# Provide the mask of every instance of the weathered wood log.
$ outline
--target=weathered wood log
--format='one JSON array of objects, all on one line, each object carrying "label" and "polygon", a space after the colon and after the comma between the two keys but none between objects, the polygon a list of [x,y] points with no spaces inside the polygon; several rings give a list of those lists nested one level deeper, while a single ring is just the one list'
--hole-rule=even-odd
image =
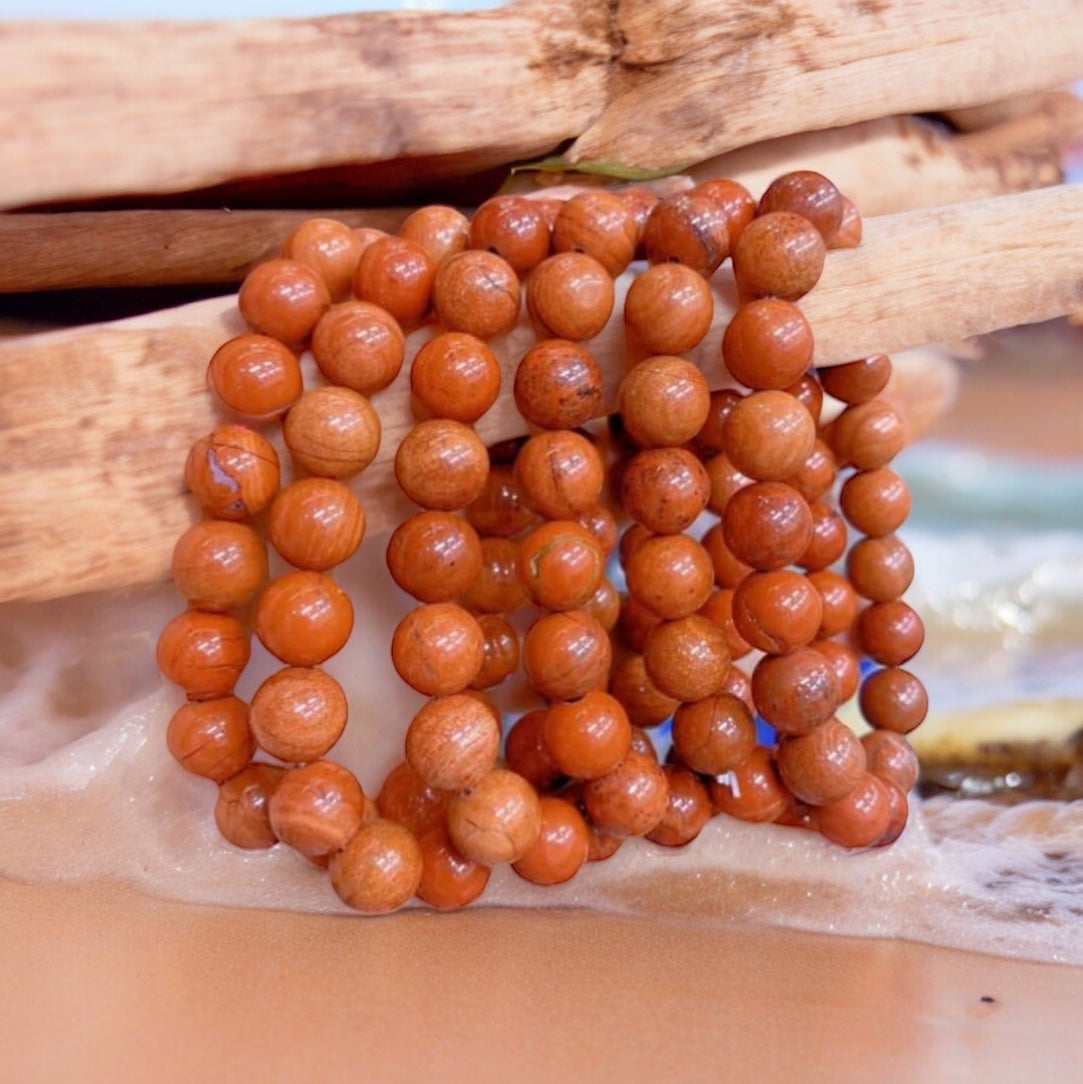
[{"label": "weathered wood log", "polygon": [[[119,323],[24,337],[0,345],[0,599],[39,598],[152,582],[166,575],[173,542],[194,516],[192,502],[184,496],[181,473],[188,445],[222,417],[203,381],[207,360],[219,343],[241,329],[232,299],[216,299]],[[1067,186],[867,221],[861,248],[830,253],[821,281],[802,303],[816,335],[818,365],[1052,318],[1083,302],[1083,260],[1077,223],[1083,220],[1083,187]],[[410,422],[408,384],[402,379],[374,399],[385,430],[379,458],[358,480],[373,530],[385,527],[408,511],[390,471],[394,450]],[[533,338],[527,327],[494,344],[506,374],[502,397],[477,428],[487,442],[523,432],[510,390],[514,365]],[[694,355],[714,387],[728,380],[720,359],[720,337],[733,307],[720,273],[715,325]],[[618,314],[591,345],[605,373],[609,410],[624,362],[624,327]]]}]

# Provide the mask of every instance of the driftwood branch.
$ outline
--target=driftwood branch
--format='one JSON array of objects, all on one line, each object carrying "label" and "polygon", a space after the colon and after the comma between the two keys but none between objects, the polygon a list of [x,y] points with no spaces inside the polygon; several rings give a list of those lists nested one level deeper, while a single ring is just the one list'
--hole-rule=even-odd
[{"label": "driftwood branch", "polygon": [[[173,542],[195,514],[183,492],[181,469],[189,444],[221,418],[203,381],[207,360],[219,343],[240,329],[232,299],[217,299],[119,323],[8,340],[0,349],[0,599],[39,598],[152,582],[166,575]],[[820,284],[802,303],[816,334],[818,364],[836,363],[882,350],[889,352],[1054,317],[1083,302],[1083,258],[1077,234],[1064,225],[1083,220],[1083,188],[1070,186],[869,220],[861,248],[830,253]],[[375,398],[385,431],[380,457],[358,481],[373,529],[385,527],[407,511],[389,470],[395,447],[410,422],[407,385],[402,379]],[[526,328],[495,344],[505,368],[504,392],[478,429],[487,441],[522,432],[510,391],[513,366],[531,339]],[[606,374],[610,407],[624,359],[623,326],[618,316],[591,345]],[[718,345],[730,308],[720,296],[716,324],[695,355],[713,385],[726,381]]]}]

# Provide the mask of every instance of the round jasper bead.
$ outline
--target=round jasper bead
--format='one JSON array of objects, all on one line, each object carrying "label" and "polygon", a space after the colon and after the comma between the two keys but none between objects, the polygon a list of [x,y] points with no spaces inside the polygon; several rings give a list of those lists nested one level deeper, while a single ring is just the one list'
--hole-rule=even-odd
[{"label": "round jasper bead", "polygon": [[194,774],[222,783],[231,778],[247,766],[255,750],[255,743],[248,725],[248,706],[232,695],[217,699],[187,702],[174,713],[167,727],[166,738],[169,751],[182,767]]},{"label": "round jasper bead", "polygon": [[815,816],[815,825],[828,840],[838,845],[851,848],[871,846],[879,842],[889,827],[892,819],[892,809],[887,785],[870,772],[864,772],[856,784],[845,796],[819,807]]},{"label": "round jasper bead", "polygon": [[497,768],[488,773],[476,786],[455,796],[450,803],[448,814],[448,827],[451,840],[461,853],[472,860],[488,865],[498,862],[515,862],[528,850],[538,836],[541,826],[541,809],[538,795],[530,783],[514,772]]},{"label": "round jasper bead", "polygon": [[858,636],[862,647],[868,656],[888,667],[896,667],[910,660],[920,649],[924,640],[924,627],[920,617],[908,604],[899,599],[887,602],[875,603],[862,610],[857,623]]},{"label": "round jasper bead", "polygon": [[817,638],[808,646],[825,658],[831,665],[836,675],[839,691],[839,703],[846,703],[857,691],[860,678],[860,663],[856,651],[851,647],[837,640]]},{"label": "round jasper bead", "polygon": [[740,659],[751,651],[751,646],[737,630],[732,617],[732,605],[734,592],[732,588],[724,588],[712,591],[706,602],[697,612],[713,621],[722,630],[732,660]]},{"label": "round jasper bead", "polygon": [[613,194],[622,201],[631,214],[636,225],[637,248],[636,253],[636,259],[646,258],[643,249],[643,239],[647,222],[652,211],[659,201],[659,196],[645,188],[633,184],[625,187],[614,189]]},{"label": "round jasper bead", "polygon": [[522,491],[516,479],[514,467],[506,464],[492,463],[485,483],[480,493],[464,510],[465,517],[481,535],[489,536],[510,537],[520,533],[536,519],[535,515],[525,503]]},{"label": "round jasper bead", "polygon": [[722,355],[725,366],[737,381],[753,389],[785,389],[801,378],[812,362],[814,344],[811,327],[801,310],[795,304],[775,298],[761,298],[740,306],[728,325],[723,336]]},{"label": "round jasper bead", "polygon": [[392,637],[391,658],[396,670],[405,682],[422,694],[432,696],[445,695],[466,689],[479,673],[484,658],[484,635],[475,617],[456,603],[430,603],[415,608],[400,621]]},{"label": "round jasper bead", "polygon": [[795,473],[787,477],[785,481],[796,489],[810,502],[818,500],[832,489],[838,473],[838,465],[832,449],[825,441],[817,438],[811,452]]},{"label": "round jasper bead", "polygon": [[806,407],[813,418],[819,425],[823,409],[824,393],[814,371],[810,370],[796,382],[785,389]]},{"label": "round jasper bead", "polygon": [[706,507],[710,494],[710,482],[706,469],[696,456],[685,448],[667,447],[643,450],[635,454],[627,464],[621,476],[620,485],[621,504],[627,514],[651,531],[658,533],[681,533],[689,527]]},{"label": "round jasper bead", "polygon": [[743,821],[761,823],[774,821],[785,813],[791,804],[791,797],[780,779],[772,752],[763,746],[756,746],[745,760],[709,784],[713,804],[718,811]]},{"label": "round jasper bead", "polygon": [[620,614],[621,606],[621,597],[613,583],[607,578],[603,577],[597,589],[584,606],[584,610],[592,615],[609,633],[616,628]]},{"label": "round jasper bead", "polygon": [[258,745],[269,754],[287,762],[304,763],[318,760],[336,743],[346,726],[348,705],[345,694],[336,680],[322,670],[314,668],[285,668],[272,675],[256,690],[250,705],[249,722]]},{"label": "round jasper bead", "polygon": [[379,416],[367,398],[347,388],[326,385],[306,392],[289,411],[283,423],[284,439],[294,462],[299,468],[313,475],[336,478],[345,478],[363,471],[374,458],[379,448],[381,437],[381,424]]},{"label": "round jasper bead", "polygon": [[421,207],[411,213],[400,225],[398,235],[422,246],[428,253],[434,265],[439,265],[444,258],[464,250],[468,245],[470,234],[470,220],[458,210],[447,205],[433,204]]},{"label": "round jasper bead", "polygon": [[679,700],[662,692],[648,676],[642,654],[637,653],[624,657],[613,669],[609,682],[609,690],[624,707],[633,726],[645,727],[656,726],[672,716],[680,704]]},{"label": "round jasper bead", "polygon": [[367,396],[372,395],[388,386],[401,370],[405,354],[405,337],[397,320],[380,306],[364,301],[348,301],[333,307],[324,315],[314,329],[311,350],[316,363],[328,381]]},{"label": "round jasper bead", "polygon": [[749,190],[739,183],[730,179],[718,178],[703,182],[696,186],[696,192],[706,197],[721,209],[726,219],[730,252],[741,232],[756,215],[757,205]]},{"label": "round jasper bead", "polygon": [[831,431],[832,445],[840,461],[849,464],[862,471],[871,471],[885,466],[905,447],[906,437],[902,420],[892,406],[879,400],[873,400],[846,408],[834,421]]},{"label": "round jasper bead", "polygon": [[282,557],[297,567],[315,571],[325,571],[345,561],[356,552],[364,536],[366,521],[364,509],[359,498],[345,485],[332,479],[306,478],[294,482],[283,489],[273,503],[268,522],[268,539]]},{"label": "round jasper bead", "polygon": [[700,700],[719,693],[731,662],[723,633],[713,622],[698,613],[678,620],[662,622],[651,631],[644,646],[643,657],[647,675],[662,692],[681,701]]},{"label": "round jasper bead", "polygon": [[407,730],[405,741],[406,760],[425,783],[435,789],[457,791],[474,786],[493,768],[499,750],[501,737],[500,725],[488,707],[469,695],[461,694],[432,698],[414,716]]},{"label": "round jasper bead", "polygon": [[187,458],[184,473],[185,482],[204,510],[214,518],[240,520],[256,514],[268,504],[278,489],[280,472],[278,456],[271,444],[256,431],[240,425],[223,425],[194,443]]},{"label": "round jasper bead", "polygon": [[608,679],[612,656],[609,636],[597,620],[582,610],[542,614],[528,629],[523,640],[522,661],[527,678],[540,695],[551,700],[570,700],[583,696],[592,689],[604,687]]},{"label": "round jasper bead", "polygon": [[859,247],[862,239],[863,228],[860,214],[855,204],[847,197],[843,195],[843,209],[839,229],[828,244],[830,250]]},{"label": "round jasper bead", "polygon": [[174,549],[172,561],[172,574],[175,585],[193,608],[210,611],[229,611],[243,606],[256,594],[266,580],[268,567],[266,548],[256,532],[246,525],[224,520],[204,520],[194,525],[180,537]]},{"label": "round jasper bead", "polygon": [[463,508],[480,494],[488,473],[488,452],[474,430],[460,422],[447,419],[432,419],[416,424],[399,443],[394,462],[395,476],[404,493],[413,501],[425,508],[448,511]]},{"label": "round jasper bead", "polygon": [[766,655],[758,661],[752,672],[752,694],[757,709],[763,719],[782,734],[803,735],[822,725],[833,716],[842,700],[838,676],[833,665],[824,655],[810,646],[797,649],[785,655]]},{"label": "round jasper bead", "polygon": [[842,634],[850,629],[857,614],[857,596],[849,581],[845,577],[827,568],[809,572],[808,579],[820,594],[823,612],[819,633],[820,637],[830,637]]},{"label": "round jasper bead", "polygon": [[353,629],[353,608],[349,597],[327,574],[311,571],[289,572],[271,582],[260,597],[255,620],[255,631],[260,640],[270,652],[287,665],[303,667],[315,666],[325,661],[344,647]]},{"label": "round jasper bead", "polygon": [[221,835],[235,846],[245,849],[266,849],[278,842],[269,820],[269,801],[285,773],[282,767],[259,763],[251,765],[229,779],[220,786],[214,810],[214,819]]},{"label": "round jasper bead", "polygon": [[611,508],[604,504],[599,504],[579,514],[576,518],[577,523],[595,537],[602,549],[604,554],[609,555],[617,546],[619,530],[615,514]]},{"label": "round jasper bead", "polygon": [[461,603],[477,613],[510,613],[525,605],[529,600],[526,588],[519,574],[519,564],[518,557],[520,544],[517,540],[494,537],[481,538],[482,563],[480,572],[460,598]]},{"label": "round jasper bead", "polygon": [[712,560],[716,585],[725,588],[734,588],[753,571],[752,567],[744,563],[732,553],[725,540],[723,525],[718,523],[709,528],[703,536],[702,543]]},{"label": "round jasper bead", "polygon": [[393,578],[400,587],[423,602],[450,602],[459,598],[477,578],[482,569],[482,546],[476,530],[462,517],[443,511],[423,511],[408,518],[391,534],[386,553],[387,564]]},{"label": "round jasper bead", "polygon": [[333,301],[343,301],[350,296],[355,271],[363,249],[362,241],[352,228],[334,219],[318,217],[303,221],[291,231],[283,244],[282,257],[308,265],[317,272],[327,287]]},{"label": "round jasper bead", "polygon": [[634,280],[628,290],[624,305],[624,322],[633,342],[649,355],[677,355],[686,353],[699,344],[710,328],[714,310],[714,299],[710,286],[704,277],[691,268],[677,263],[659,263],[649,267]]},{"label": "round jasper bead", "polygon": [[848,532],[845,521],[834,509],[820,501],[815,501],[810,505],[811,521],[811,535],[807,546],[795,560],[798,565],[810,571],[825,569],[840,559],[846,551]]},{"label": "round jasper bead", "polygon": [[707,775],[717,775],[730,770],[747,759],[756,746],[756,723],[746,703],[735,696],[723,693],[700,700],[681,704],[673,717],[672,735],[674,750],[682,762],[694,771]]},{"label": "round jasper bead", "polygon": [[291,349],[278,340],[265,335],[250,333],[228,340],[212,356],[208,369],[208,381],[227,407],[242,414],[254,417],[269,417],[281,413],[292,405],[302,393],[302,376],[299,361]]},{"label": "round jasper bead", "polygon": [[751,484],[753,480],[736,468],[723,452],[712,456],[705,464],[711,489],[707,507],[718,515],[722,515],[729,501],[736,492]]},{"label": "round jasper bead", "polygon": [[649,217],[644,231],[644,245],[647,258],[652,264],[677,263],[685,265],[708,279],[730,253],[729,218],[723,205],[707,193],[693,189],[672,194],[660,200]]},{"label": "round jasper bead", "polygon": [[660,355],[640,361],[622,379],[618,395],[618,404],[625,432],[634,443],[644,448],[681,445],[691,440],[699,433],[707,418],[710,407],[710,391],[705,378],[694,364],[682,358],[668,355]]},{"label": "round jasper bead", "polygon": [[910,791],[917,781],[920,771],[919,757],[903,735],[887,730],[873,730],[862,736],[861,740],[866,752],[869,771],[882,779],[894,782],[904,793]]},{"label": "round jasper bead", "polygon": [[906,794],[895,782],[877,775],[888,795],[889,813],[888,826],[883,833],[875,842],[874,846],[885,846],[891,844],[901,835],[907,824],[909,811],[909,805]]},{"label": "round jasper bead", "polygon": [[892,372],[892,364],[888,355],[881,354],[840,365],[825,367],[819,372],[820,381],[826,393],[843,402],[854,405],[874,400],[887,385]]},{"label": "round jasper bead", "polygon": [[452,795],[446,791],[439,791],[427,785],[406,760],[402,761],[391,770],[385,779],[376,798],[376,808],[381,817],[400,823],[418,836],[445,824],[447,811]]},{"label": "round jasper bead", "polygon": [[649,633],[662,619],[652,610],[633,595],[627,595],[622,599],[618,623],[623,642],[634,651],[641,651]]},{"label": "round jasper bead", "polygon": [[613,770],[584,784],[582,792],[584,805],[593,824],[602,833],[620,837],[645,835],[658,825],[665,813],[669,798],[668,780],[660,765],[653,757],[631,750]]},{"label": "round jasper bead", "polygon": [[491,198],[479,205],[470,222],[470,247],[495,253],[501,257],[519,274],[529,271],[549,255],[551,236],[549,223],[543,210],[536,201],[517,195],[499,195]]},{"label": "round jasper bead", "polygon": [[630,750],[631,728],[625,709],[614,696],[600,689],[592,689],[578,700],[553,703],[546,713],[542,727],[543,742],[553,764],[560,773],[578,779],[596,778],[612,770]]},{"label": "round jasper bead", "polygon": [[640,524],[632,523],[625,528],[620,536],[618,553],[621,569],[626,569],[632,554],[635,550],[646,538],[651,537],[652,533]]},{"label": "round jasper bead", "polygon": [[847,575],[855,591],[863,597],[873,602],[886,602],[901,597],[911,585],[914,574],[914,562],[911,552],[895,534],[889,534],[878,537],[862,539],[853,546],[847,556]]},{"label": "round jasper bead", "polygon": [[363,226],[354,228],[353,232],[360,242],[362,252],[368,247],[376,241],[389,235],[387,231],[374,227],[368,227]]},{"label": "round jasper bead", "polygon": [[778,769],[783,782],[798,799],[813,805],[822,805],[842,798],[853,789],[866,769],[866,755],[861,742],[849,728],[836,719],[830,719],[806,734],[798,736],[787,736],[780,740],[777,753]]},{"label": "round jasper bead", "polygon": [[362,824],[365,800],[362,788],[352,773],[342,765],[331,761],[321,760],[286,771],[269,801],[269,815],[271,826],[279,840],[311,859],[328,855],[344,846]]},{"label": "round jasper bead", "polygon": [[871,726],[901,734],[909,733],[924,721],[928,710],[928,695],[921,681],[910,672],[896,667],[887,667],[869,674],[862,683],[859,699],[860,711]]},{"label": "round jasper bead", "polygon": [[515,326],[520,313],[520,283],[515,271],[507,261],[495,253],[483,251],[465,251],[448,257],[440,266],[433,288],[433,298],[438,317],[447,330],[464,332],[486,340],[505,334]]},{"label": "round jasper bead", "polygon": [[698,541],[684,534],[650,536],[630,556],[626,570],[627,585],[632,596],[662,619],[673,620],[689,616],[705,604],[713,589],[714,569],[710,555]]},{"label": "round jasper bead", "polygon": [[361,826],[343,848],[334,854],[328,868],[332,886],[336,893],[348,906],[367,914],[391,913],[406,904],[415,893],[420,883],[422,870],[421,850],[414,834],[401,825],[380,818]]},{"label": "round jasper bead", "polygon": [[554,251],[558,253],[568,252],[585,253],[593,257],[614,277],[626,270],[636,253],[638,230],[635,217],[623,201],[614,193],[603,190],[581,192],[568,199],[559,210],[553,224],[552,241]]},{"label": "round jasper bead", "polygon": [[614,282],[603,265],[586,253],[562,252],[549,257],[535,268],[527,282],[527,304],[530,317],[551,337],[580,341],[592,338],[602,330],[612,314],[614,303]]},{"label": "round jasper bead", "polygon": [[300,347],[307,343],[316,324],[331,306],[331,295],[320,274],[305,264],[291,259],[272,259],[256,266],[244,279],[238,294],[238,306],[242,317],[252,330],[278,340],[290,347]]},{"label": "round jasper bead", "polygon": [[761,570],[778,569],[794,563],[807,547],[812,536],[812,515],[807,502],[794,488],[782,482],[760,482],[744,487],[733,495],[726,505],[723,526],[726,544],[739,561]]},{"label": "round jasper bead", "polygon": [[401,323],[416,323],[428,312],[432,298],[435,264],[427,250],[416,242],[403,237],[389,236],[377,240],[365,248],[360,258],[354,280],[354,289],[358,299],[379,305]]},{"label": "round jasper bead", "polygon": [[574,521],[550,520],[532,529],[521,541],[518,557],[520,576],[536,606],[552,610],[569,610],[583,607],[595,593],[604,573],[605,556],[595,537]]},{"label": "round jasper bead", "polygon": [[655,843],[670,847],[685,846],[697,837],[715,812],[707,786],[696,774],[678,765],[668,764],[662,767],[668,783],[668,801],[666,810],[658,824],[646,834],[646,838]]},{"label": "round jasper bead", "polygon": [[504,754],[507,767],[527,780],[539,791],[548,790],[561,780],[561,774],[552,760],[544,739],[544,728],[548,710],[544,707],[525,712],[512,726],[506,736]]},{"label": "round jasper bead", "polygon": [[547,339],[538,343],[526,353],[517,368],[514,383],[514,399],[519,412],[528,423],[545,429],[573,429],[601,413],[602,395],[602,375],[594,358],[585,347],[566,339]]},{"label": "round jasper bead", "polygon": [[517,670],[520,657],[519,633],[503,616],[496,614],[481,614],[476,618],[484,636],[483,661],[478,674],[471,683],[471,687],[477,689],[487,689],[498,685]]},{"label": "round jasper bead", "polygon": [[735,405],[727,418],[724,429],[725,451],[734,467],[751,478],[764,481],[781,480],[795,473],[811,453],[816,439],[816,425],[808,410],[786,391],[766,390],[753,392]]},{"label": "round jasper bead", "polygon": [[591,832],[578,808],[571,803],[556,796],[547,795],[540,798],[540,830],[534,841],[512,866],[513,870],[524,879],[535,884],[548,886],[563,883],[571,879],[588,860]]},{"label": "round jasper bead", "polygon": [[807,169],[787,173],[777,178],[770,184],[761,197],[758,208],[760,214],[782,211],[792,212],[805,218],[818,230],[825,242],[830,242],[837,232],[841,224],[843,211],[843,197],[835,185],[821,174]]},{"label": "round jasper bead", "polygon": [[157,646],[157,662],[163,676],[184,690],[190,700],[216,699],[230,694],[249,660],[250,646],[248,632],[236,618],[226,614],[189,610],[173,618],[162,631]]},{"label": "round jasper bead", "polygon": [[472,335],[460,332],[447,332],[430,339],[417,352],[410,370],[411,391],[420,413],[433,417],[448,418],[471,425],[484,415],[497,399],[501,385],[501,369],[493,353],[486,343]]},{"label": "round jasper bead", "polygon": [[737,241],[733,254],[733,266],[739,289],[749,297],[771,296],[794,302],[809,292],[819,280],[825,260],[826,247],[820,233],[803,217],[784,210],[760,215],[745,227]]},{"label": "round jasper bead", "polygon": [[817,634],[822,620],[822,604],[819,594],[803,575],[785,570],[752,573],[736,586],[733,604],[733,618],[738,631],[756,649],[775,654],[783,654],[809,644]]},{"label": "round jasper bead", "polygon": [[736,697],[748,706],[750,710],[755,710],[751,689],[751,683],[748,673],[735,663],[729,669],[719,694],[728,694]]},{"label": "round jasper bead", "polygon": [[695,443],[703,454],[720,452],[724,446],[723,430],[726,419],[735,404],[743,398],[743,393],[733,388],[726,388],[711,393],[707,417],[695,438]]},{"label": "round jasper bead", "polygon": [[856,472],[844,484],[840,492],[839,503],[844,515],[857,530],[871,537],[878,537],[894,533],[906,520],[911,510],[911,495],[905,481],[888,467],[875,470]]},{"label": "round jasper bead", "polygon": [[604,465],[597,449],[586,437],[569,430],[554,430],[535,434],[522,447],[515,462],[515,477],[528,506],[540,515],[550,519],[573,519],[597,505],[605,479]]},{"label": "round jasper bead", "polygon": [[422,874],[416,893],[417,897],[429,906],[442,911],[452,911],[466,906],[480,897],[488,883],[491,871],[489,867],[463,856],[452,842],[446,826],[440,824],[418,838],[422,859]]}]

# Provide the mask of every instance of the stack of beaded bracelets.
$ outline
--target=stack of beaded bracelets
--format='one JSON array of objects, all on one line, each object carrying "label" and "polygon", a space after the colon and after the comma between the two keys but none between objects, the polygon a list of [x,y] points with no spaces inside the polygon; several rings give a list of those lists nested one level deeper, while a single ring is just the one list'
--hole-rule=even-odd
[{"label": "stack of beaded bracelets", "polygon": [[[219,784],[215,820],[228,841],[246,849],[285,843],[328,871],[335,892],[363,913],[391,912],[415,897],[439,909],[459,908],[480,896],[496,862],[539,884],[559,884],[637,835],[670,847],[690,843],[714,814],[811,828],[846,848],[888,844],[903,830],[918,763],[904,735],[925,719],[926,691],[903,666],[921,647],[923,626],[902,598],[914,575],[911,554],[895,534],[909,512],[909,490],[888,465],[903,443],[901,420],[879,396],[892,367],[883,355],[815,372],[811,329],[795,302],[817,283],[828,250],[860,243],[858,212],[825,177],[804,170],[777,179],[757,204],[741,185],[720,179],[660,200],[639,189],[586,191],[563,202],[504,195],[485,202],[470,220],[447,206],[417,210],[394,237],[317,218],[295,230],[279,258],[257,267],[242,285],[238,306],[251,331],[224,344],[210,361],[209,383],[246,424],[223,424],[191,448],[184,475],[205,516],[177,542],[172,575],[190,607],[166,626],[158,645],[159,668],[188,695],[168,725],[168,747],[182,766]],[[372,802],[349,770],[326,757],[347,724],[347,697],[321,665],[348,643],[353,607],[329,572],[356,552],[366,528],[363,505],[346,481],[371,463],[381,440],[380,418],[368,399],[393,382],[405,362],[405,328],[434,325],[408,369],[416,423],[395,452],[395,479],[419,509],[390,535],[386,561],[396,583],[420,602],[396,628],[390,655],[400,678],[429,698],[406,729],[405,755]],[[501,369],[489,344],[520,321],[522,284],[537,343],[518,361],[513,398],[531,436],[486,449],[473,427],[500,395]],[[601,369],[587,346],[614,310],[614,278],[638,258],[649,264],[630,286],[623,311],[628,355],[615,415],[605,422]],[[706,335],[715,313],[710,277],[730,257],[740,303],[722,338],[723,363],[744,389],[711,390],[689,355]],[[245,704],[232,693],[249,657],[249,627],[283,664]],[[488,692],[521,670],[537,698],[503,735],[502,714]],[[278,454],[254,425],[279,417],[297,478],[281,488]],[[859,709],[872,729],[860,739],[835,713],[859,691]],[[303,391],[299,355],[309,348],[327,384]],[[268,582],[267,540],[295,570]],[[647,731],[673,720],[664,764]],[[606,575],[619,540],[623,595]],[[757,714],[778,740],[757,742]],[[825,392],[840,409],[822,422]],[[859,681],[861,655],[878,665]],[[849,527],[864,536],[847,550]]]}]

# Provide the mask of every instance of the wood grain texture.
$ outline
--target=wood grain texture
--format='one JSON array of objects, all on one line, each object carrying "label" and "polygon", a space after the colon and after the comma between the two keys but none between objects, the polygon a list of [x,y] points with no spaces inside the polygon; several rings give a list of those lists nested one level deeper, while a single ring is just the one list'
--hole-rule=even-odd
[{"label": "wood grain texture", "polygon": [[[9,339],[0,350],[0,599],[41,598],[152,582],[166,576],[173,543],[197,514],[182,485],[182,465],[190,443],[225,417],[204,385],[205,364],[219,343],[242,328],[231,298],[206,301],[109,325]],[[830,253],[820,285],[801,303],[816,333],[818,364],[833,364],[881,351],[889,352],[1055,317],[1083,304],[1083,186],[1067,186],[869,220],[861,248]],[[385,431],[379,457],[357,482],[375,532],[402,518],[410,507],[397,490],[390,465],[399,440],[410,424],[408,382],[403,378],[374,398]],[[506,375],[501,399],[477,427],[487,442],[524,432],[510,392],[514,365],[533,340],[531,329],[521,326],[494,346]],[[606,375],[606,410],[611,408],[624,363],[624,326],[618,315],[590,345]],[[715,326],[694,355],[714,387],[728,380],[720,360],[720,337],[732,308],[731,291],[720,274]]]}]

